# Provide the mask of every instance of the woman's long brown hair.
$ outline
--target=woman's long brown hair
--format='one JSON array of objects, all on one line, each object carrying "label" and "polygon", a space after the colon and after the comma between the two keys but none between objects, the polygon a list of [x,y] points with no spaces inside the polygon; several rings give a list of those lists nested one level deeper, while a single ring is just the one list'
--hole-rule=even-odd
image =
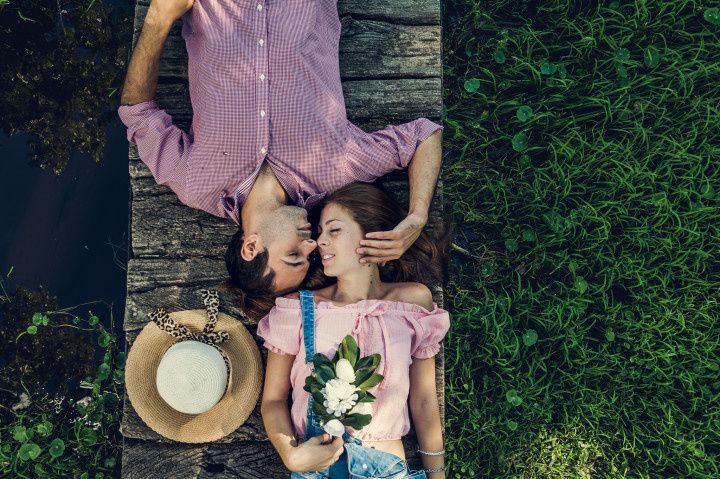
[{"label": "woman's long brown hair", "polygon": [[[445,283],[447,272],[447,263],[450,241],[450,231],[445,220],[439,220],[426,227],[415,242],[399,259],[391,261],[380,267],[381,280],[388,282],[421,282],[431,287]],[[365,183],[352,183],[328,195],[312,217],[316,225],[320,212],[327,204],[336,204],[346,209],[360,226],[364,234],[369,232],[393,230],[408,214],[389,194],[377,186]]]}]

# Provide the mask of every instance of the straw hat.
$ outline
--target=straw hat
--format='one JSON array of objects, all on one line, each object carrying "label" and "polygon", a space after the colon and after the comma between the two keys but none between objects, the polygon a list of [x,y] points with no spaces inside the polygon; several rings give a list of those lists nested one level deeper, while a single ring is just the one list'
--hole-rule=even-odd
[{"label": "straw hat", "polygon": [[189,443],[198,443],[215,441],[231,433],[244,423],[255,408],[261,390],[262,370],[260,354],[254,339],[240,321],[218,311],[219,299],[216,291],[200,290],[206,309],[180,311],[169,314],[161,308],[150,314],[152,321],[145,326],[134,342],[128,354],[125,370],[126,387],[130,401],[138,414],[148,426],[160,434],[172,440]]}]

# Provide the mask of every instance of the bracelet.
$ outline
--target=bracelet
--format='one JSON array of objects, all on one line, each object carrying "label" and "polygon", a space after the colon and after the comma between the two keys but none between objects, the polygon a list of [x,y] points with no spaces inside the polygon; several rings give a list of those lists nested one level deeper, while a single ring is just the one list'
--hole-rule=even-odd
[{"label": "bracelet", "polygon": [[424,471],[429,473],[440,472],[444,472],[446,468],[444,466],[442,467],[436,468],[432,468],[424,469]]},{"label": "bracelet", "polygon": [[424,451],[418,448],[416,451],[421,454],[429,456],[438,456],[446,454],[444,449],[440,451],[436,452],[432,452]]}]

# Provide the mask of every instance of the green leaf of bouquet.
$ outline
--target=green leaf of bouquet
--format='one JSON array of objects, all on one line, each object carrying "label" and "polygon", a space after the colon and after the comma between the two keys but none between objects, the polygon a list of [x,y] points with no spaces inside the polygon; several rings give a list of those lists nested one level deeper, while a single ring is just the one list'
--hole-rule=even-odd
[{"label": "green leaf of bouquet", "polygon": [[59,438],[55,438],[51,443],[49,449],[49,453],[53,458],[57,458],[63,455],[65,449],[65,445],[63,440]]},{"label": "green leaf of bouquet", "polygon": [[363,398],[358,400],[358,402],[369,403],[373,402],[377,399],[376,398],[373,394],[367,391],[363,391],[361,392],[365,395],[362,397]]},{"label": "green leaf of bouquet", "polygon": [[317,367],[324,365],[334,370],[334,365],[330,359],[325,356],[326,355],[320,353],[316,353],[313,358],[313,364]]},{"label": "green leaf of bouquet", "polygon": [[324,398],[322,393],[321,392],[316,390],[312,392],[312,396],[315,403],[320,403],[318,404],[323,405],[325,398]]},{"label": "green leaf of bouquet", "polygon": [[383,375],[375,373],[373,374],[367,379],[361,383],[356,386],[365,391],[377,385],[384,379]]},{"label": "green leaf of bouquet", "polygon": [[323,365],[315,368],[316,378],[321,379],[323,384],[330,380],[335,378],[334,370],[330,366]]},{"label": "green leaf of bouquet", "polygon": [[359,357],[359,349],[356,341],[351,335],[347,335],[342,341],[340,347],[341,353],[341,357],[347,359],[351,364],[354,369]]},{"label": "green leaf of bouquet", "polygon": [[371,415],[359,414],[358,413],[347,415],[343,422],[347,426],[352,427],[357,430],[362,428],[368,425],[371,421],[372,417]]},{"label": "green leaf of bouquet", "polygon": [[380,354],[373,354],[359,359],[355,367],[356,371],[367,368],[371,368],[374,370],[380,362]]},{"label": "green leaf of bouquet", "polygon": [[318,417],[322,419],[328,417],[329,415],[326,410],[322,403],[319,403],[315,401],[313,403],[313,411]]},{"label": "green leaf of bouquet", "polygon": [[356,379],[353,383],[355,386],[360,387],[360,383],[361,384],[369,379],[374,373],[374,368],[372,369],[365,368],[362,370],[356,371]]},{"label": "green leaf of bouquet", "polygon": [[340,358],[340,352],[339,348],[337,349],[332,359],[333,369],[339,360]]}]

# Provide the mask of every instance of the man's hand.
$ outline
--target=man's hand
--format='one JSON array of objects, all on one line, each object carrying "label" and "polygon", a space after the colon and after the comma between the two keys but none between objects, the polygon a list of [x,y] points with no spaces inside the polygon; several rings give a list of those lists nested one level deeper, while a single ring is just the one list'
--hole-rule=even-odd
[{"label": "man's hand", "polygon": [[371,232],[366,234],[366,239],[360,241],[360,247],[355,251],[362,256],[360,260],[361,263],[375,263],[383,265],[389,261],[398,259],[409,249],[419,236],[423,228],[427,222],[427,215],[422,215],[415,213],[411,213],[391,231],[379,232]]},{"label": "man's hand", "polygon": [[146,21],[165,22],[171,24],[176,20],[183,16],[186,12],[192,8],[194,4],[194,0],[152,0],[147,14]]}]

